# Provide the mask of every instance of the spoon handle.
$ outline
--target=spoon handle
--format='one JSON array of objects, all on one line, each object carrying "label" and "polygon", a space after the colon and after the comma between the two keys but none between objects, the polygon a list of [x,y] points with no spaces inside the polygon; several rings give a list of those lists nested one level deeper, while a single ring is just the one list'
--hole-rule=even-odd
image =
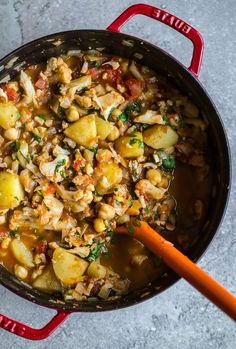
[{"label": "spoon handle", "polygon": [[189,283],[213,303],[234,320],[236,321],[236,297],[230,293],[195,264],[177,249],[175,248],[173,244],[163,238],[159,233],[154,230],[146,223],[142,221],[138,221],[133,219],[126,228],[125,226],[118,227],[117,232],[120,233],[131,235],[136,239],[143,243],[147,248],[160,258],[173,270],[180,276],[184,278]]}]

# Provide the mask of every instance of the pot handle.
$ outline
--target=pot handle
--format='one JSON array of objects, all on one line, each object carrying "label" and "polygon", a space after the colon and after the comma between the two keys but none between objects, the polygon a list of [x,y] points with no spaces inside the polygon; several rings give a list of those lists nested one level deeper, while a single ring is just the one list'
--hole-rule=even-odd
[{"label": "pot handle", "polygon": [[9,318],[4,315],[0,314],[0,328],[4,329],[14,334],[24,338],[26,339],[35,340],[41,340],[46,338],[50,336],[58,327],[61,324],[69,317],[70,313],[67,313],[62,311],[58,311],[57,313],[43,328],[39,329],[35,329],[16,321]]},{"label": "pot handle", "polygon": [[198,31],[177,17],[171,14],[153,6],[145,4],[137,4],[128,8],[112,23],[106,29],[112,32],[119,32],[122,26],[135,15],[141,14],[159,21],[169,26],[177,31],[192,41],[193,45],[193,53],[190,67],[187,69],[192,73],[197,77],[198,77],[201,65],[204,43],[202,37]]}]

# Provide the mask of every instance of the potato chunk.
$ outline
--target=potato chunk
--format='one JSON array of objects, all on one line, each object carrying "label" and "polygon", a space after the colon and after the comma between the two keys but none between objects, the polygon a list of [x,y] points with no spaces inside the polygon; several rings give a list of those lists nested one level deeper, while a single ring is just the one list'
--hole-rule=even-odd
[{"label": "potato chunk", "polygon": [[120,167],[115,163],[111,162],[113,163],[99,163],[99,165],[95,168],[95,172],[94,173],[97,180],[96,189],[96,190],[100,196],[101,195],[111,192],[111,191],[115,186],[115,185],[120,183],[123,177],[122,171]]},{"label": "potato chunk", "polygon": [[19,205],[20,203],[24,198],[24,192],[21,184],[18,175],[14,173],[11,173],[4,171],[0,173],[0,210],[7,209],[13,209]]},{"label": "potato chunk", "polygon": [[11,243],[11,249],[14,255],[18,262],[25,266],[30,268],[34,267],[33,260],[33,256],[30,250],[22,241],[18,239],[14,239]]},{"label": "potato chunk", "polygon": [[115,148],[118,153],[124,158],[136,158],[143,155],[144,153],[144,146],[142,133],[138,132],[137,132],[127,135],[123,136],[117,139],[115,143]]},{"label": "potato chunk", "polygon": [[9,101],[9,102],[0,103],[0,126],[6,130],[14,126],[16,122],[19,117],[19,113],[17,109],[13,103]]},{"label": "potato chunk", "polygon": [[59,247],[55,249],[52,260],[53,266],[54,271],[57,278],[66,286],[73,285],[78,282],[79,282],[81,277],[85,272],[88,266],[88,262],[70,253],[64,249]]},{"label": "potato chunk", "polygon": [[32,286],[37,289],[46,293],[51,293],[60,292],[61,290],[61,286],[55,275],[54,271],[51,265],[49,267],[45,269],[41,275],[37,277],[37,279],[33,282]]},{"label": "potato chunk", "polygon": [[109,135],[113,128],[113,126],[110,122],[103,120],[103,119],[96,116],[95,118],[97,133],[98,136],[100,136],[100,139],[105,140],[108,135]]},{"label": "potato chunk", "polygon": [[89,277],[98,278],[104,278],[106,275],[107,270],[106,267],[102,266],[101,264],[94,261],[92,262],[91,262],[87,270],[87,274]]},{"label": "potato chunk", "polygon": [[168,148],[174,145],[178,142],[178,135],[170,126],[160,125],[155,125],[145,130],[143,134],[144,143],[151,147],[155,149],[163,149]]},{"label": "potato chunk", "polygon": [[91,147],[95,145],[96,144],[96,140],[97,132],[96,130],[95,115],[91,114],[83,117],[76,122],[72,124],[64,131],[67,137],[71,138],[73,140],[78,144],[87,147]]}]

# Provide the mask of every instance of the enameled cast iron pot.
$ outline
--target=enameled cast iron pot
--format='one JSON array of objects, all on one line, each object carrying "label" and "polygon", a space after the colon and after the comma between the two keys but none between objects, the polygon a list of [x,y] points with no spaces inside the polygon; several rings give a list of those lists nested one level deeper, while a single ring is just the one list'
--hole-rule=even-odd
[{"label": "enameled cast iron pot", "polygon": [[[49,57],[59,55],[73,49],[87,50],[102,47],[106,49],[102,52],[129,58],[143,57],[139,62],[166,76],[169,76],[180,90],[189,95],[209,122],[209,135],[212,151],[214,171],[214,184],[215,188],[206,223],[200,234],[200,238],[188,252],[188,257],[194,261],[198,260],[209,244],[216,232],[223,217],[229,193],[230,177],[230,160],[228,143],[220,117],[212,101],[197,79],[200,68],[203,49],[203,41],[199,33],[193,28],[178,18],[162,10],[148,5],[140,4],[129,7],[106,30],[74,30],[50,35],[31,42],[17,49],[0,61],[0,79],[7,76],[14,77],[17,73],[17,69],[23,68],[28,64],[34,64],[46,61]],[[169,287],[180,278],[175,273],[170,271],[167,276],[157,280],[142,290],[130,293],[119,300],[109,301],[98,301],[97,303],[81,302],[66,303],[57,301],[56,297],[41,293],[18,280],[0,265],[0,283],[20,296],[34,303],[57,310],[57,314],[43,329],[34,329],[6,317],[0,314],[0,327],[15,334],[31,340],[39,340],[47,337],[73,312],[92,312],[118,309],[138,303],[156,295]],[[193,55],[191,65],[188,69],[174,58],[159,48],[138,38],[119,33],[120,28],[131,18],[138,13],[157,20],[171,27],[193,42]]]}]

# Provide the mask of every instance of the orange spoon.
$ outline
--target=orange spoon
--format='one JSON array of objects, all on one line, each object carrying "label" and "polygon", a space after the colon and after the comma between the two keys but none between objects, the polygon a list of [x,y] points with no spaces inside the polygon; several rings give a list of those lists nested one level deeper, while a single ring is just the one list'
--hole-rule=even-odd
[{"label": "orange spoon", "polygon": [[154,230],[145,222],[134,219],[131,219],[130,223],[126,226],[121,226],[117,228],[116,232],[123,234],[131,235],[136,239],[143,243],[147,248],[160,258],[173,270],[180,276],[182,277],[195,288],[199,291],[213,303],[234,320],[236,321],[236,297],[231,294],[205,272],[173,246],[173,244],[164,239],[159,233]]}]

